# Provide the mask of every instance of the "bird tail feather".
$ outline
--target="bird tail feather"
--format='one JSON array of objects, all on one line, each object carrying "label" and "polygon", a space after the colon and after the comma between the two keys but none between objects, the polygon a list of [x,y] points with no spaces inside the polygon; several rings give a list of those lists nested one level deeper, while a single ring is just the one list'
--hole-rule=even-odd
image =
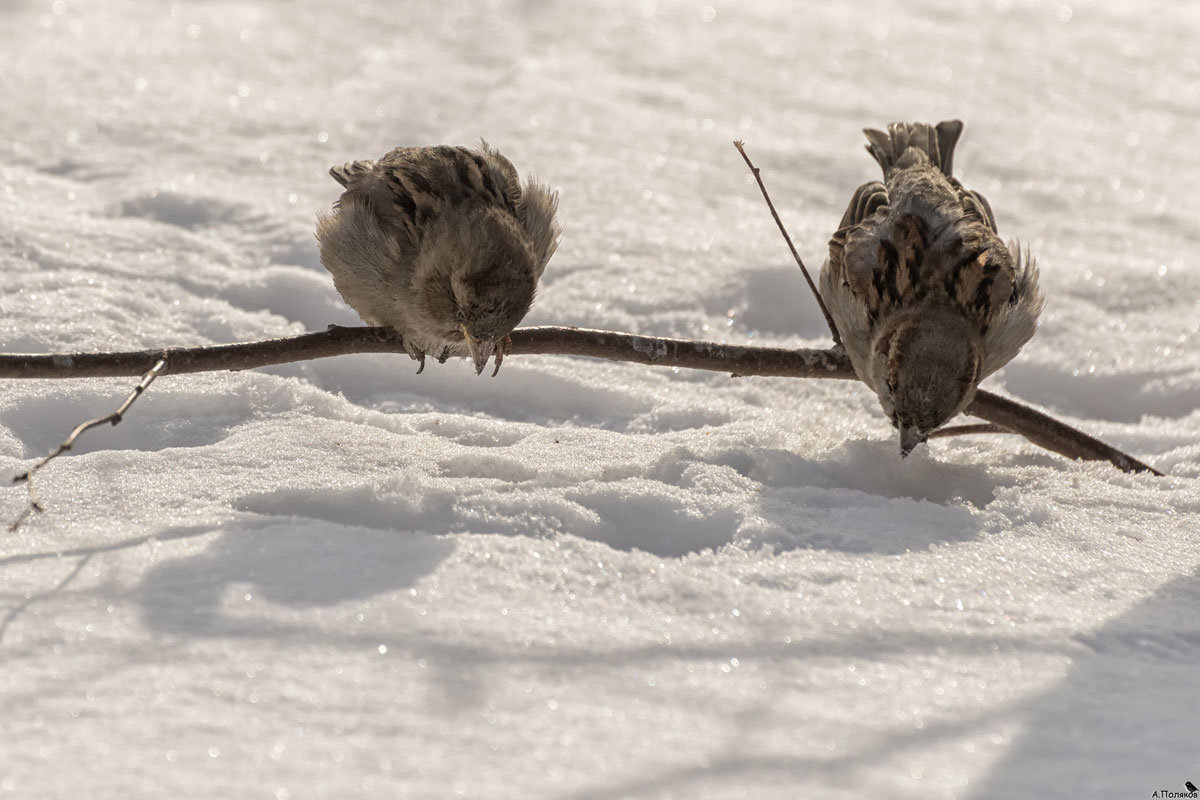
[{"label": "bird tail feather", "polygon": [[938,168],[947,176],[951,175],[954,149],[963,128],[962,122],[948,119],[934,126],[924,123],[908,123],[898,122],[890,124],[886,133],[876,129],[863,129],[868,141],[866,149],[880,165],[886,178],[895,170],[927,163]]},{"label": "bird tail feather", "polygon": [[369,171],[375,166],[373,161],[354,161],[348,162],[340,166],[334,166],[330,168],[329,173],[336,181],[344,187],[348,187],[350,183],[356,175]]}]

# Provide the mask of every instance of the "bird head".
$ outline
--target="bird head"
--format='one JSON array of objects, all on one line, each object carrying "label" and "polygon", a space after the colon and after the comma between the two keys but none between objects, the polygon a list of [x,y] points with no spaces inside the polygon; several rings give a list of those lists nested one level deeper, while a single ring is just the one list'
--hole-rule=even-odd
[{"label": "bird head", "polygon": [[502,343],[526,315],[534,299],[536,282],[529,262],[514,263],[510,260],[500,260],[482,269],[470,270],[466,269],[456,270],[451,279],[456,308],[455,313],[459,333],[475,366],[477,374],[481,374],[489,358],[496,354],[498,369],[502,353]]},{"label": "bird head", "polygon": [[496,208],[476,205],[449,210],[430,224],[414,266],[412,282],[416,296],[408,312],[416,326],[448,344],[461,342],[473,361],[478,375],[493,355],[502,358],[504,341],[529,310],[534,298],[538,274],[533,254],[516,222]]},{"label": "bird head", "polygon": [[955,312],[925,309],[906,316],[883,328],[872,348],[871,371],[873,384],[885,413],[899,431],[901,456],[905,457],[933,431],[968,406],[973,399],[980,376],[981,356],[979,332],[968,320]]}]

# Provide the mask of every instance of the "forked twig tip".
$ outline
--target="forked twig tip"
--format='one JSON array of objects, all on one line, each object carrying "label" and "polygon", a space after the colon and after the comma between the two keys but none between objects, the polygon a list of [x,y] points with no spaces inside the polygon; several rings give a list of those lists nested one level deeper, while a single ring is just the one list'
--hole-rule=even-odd
[{"label": "forked twig tip", "polygon": [[88,429],[108,423],[115,426],[122,421],[124,415],[132,405],[145,391],[155,379],[166,371],[168,363],[165,351],[161,357],[142,377],[138,384],[115,411],[105,416],[83,422],[76,426],[64,441],[47,456],[39,461],[26,472],[13,477],[13,483],[26,483],[28,489],[29,503],[19,516],[9,526],[9,532],[15,532],[32,513],[44,511],[36,493],[33,478],[36,473],[61,454],[71,450],[77,438]]}]

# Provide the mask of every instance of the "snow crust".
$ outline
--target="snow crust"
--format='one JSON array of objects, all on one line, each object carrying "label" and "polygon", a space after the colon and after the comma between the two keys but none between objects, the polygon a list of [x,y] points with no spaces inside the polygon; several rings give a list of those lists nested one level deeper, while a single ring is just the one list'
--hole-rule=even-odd
[{"label": "snow crust", "polygon": [[[964,182],[988,195],[1003,233],[1031,244],[1050,301],[1039,334],[988,386],[1043,407],[1155,464],[1168,478],[1125,475],[1107,465],[1071,463],[1011,436],[937,441],[901,464],[890,428],[861,384],[746,378],[559,357],[513,357],[493,381],[457,361],[415,375],[407,357],[355,356],[248,372],[160,378],[119,427],[93,431],[38,477],[47,512],[0,544],[0,798],[797,798],[1128,798],[1199,781],[1200,607],[1200,227],[1200,7],[1172,2],[827,3],[535,2],[363,4],[17,0],[1,4],[0,349],[7,352],[103,350],[250,340],[356,323],[318,262],[313,217],[338,196],[327,166],[409,144],[489,142],[560,189],[564,236],[528,321],[782,346],[822,345],[823,323],[730,140],[744,138],[809,266],[817,268],[850,193],[876,174],[858,131],[897,119],[961,118],[968,124],[955,161]],[[0,402],[0,474],[18,474],[82,420],[115,409],[135,380],[4,381]],[[21,486],[0,492],[5,520],[27,502]]]}]

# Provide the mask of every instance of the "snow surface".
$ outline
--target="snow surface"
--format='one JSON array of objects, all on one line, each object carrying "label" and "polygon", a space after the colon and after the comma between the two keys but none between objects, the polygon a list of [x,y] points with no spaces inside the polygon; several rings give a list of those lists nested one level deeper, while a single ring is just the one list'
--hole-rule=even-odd
[{"label": "snow surface", "polygon": [[[249,372],[160,378],[120,427],[95,431],[38,477],[47,512],[0,543],[0,795],[23,798],[970,798],[1141,798],[1200,779],[1200,271],[1193,259],[1200,236],[1200,5],[1174,2],[713,2],[276,3],[10,0],[1,4],[0,345],[8,352],[120,349],[258,339],[355,322],[318,262],[313,217],[338,195],[326,167],[403,144],[488,141],[559,187],[565,235],[528,321],[787,346],[823,344],[822,322],[730,140],[745,139],[804,255],[814,268],[853,188],[876,173],[858,131],[897,119],[966,120],[957,165],[965,181],[988,195],[1004,232],[1032,244],[1050,301],[1038,336],[988,386],[1044,407],[1169,472],[1159,479],[1064,460],[1011,436],[942,440],[901,464],[892,431],[861,384],[731,377],[560,357],[514,357],[493,381],[457,361],[416,376],[405,356],[355,356]],[[5,381],[0,403],[0,473],[22,472],[79,421],[114,409],[134,380]],[[26,503],[21,486],[0,493],[6,519]]]}]

